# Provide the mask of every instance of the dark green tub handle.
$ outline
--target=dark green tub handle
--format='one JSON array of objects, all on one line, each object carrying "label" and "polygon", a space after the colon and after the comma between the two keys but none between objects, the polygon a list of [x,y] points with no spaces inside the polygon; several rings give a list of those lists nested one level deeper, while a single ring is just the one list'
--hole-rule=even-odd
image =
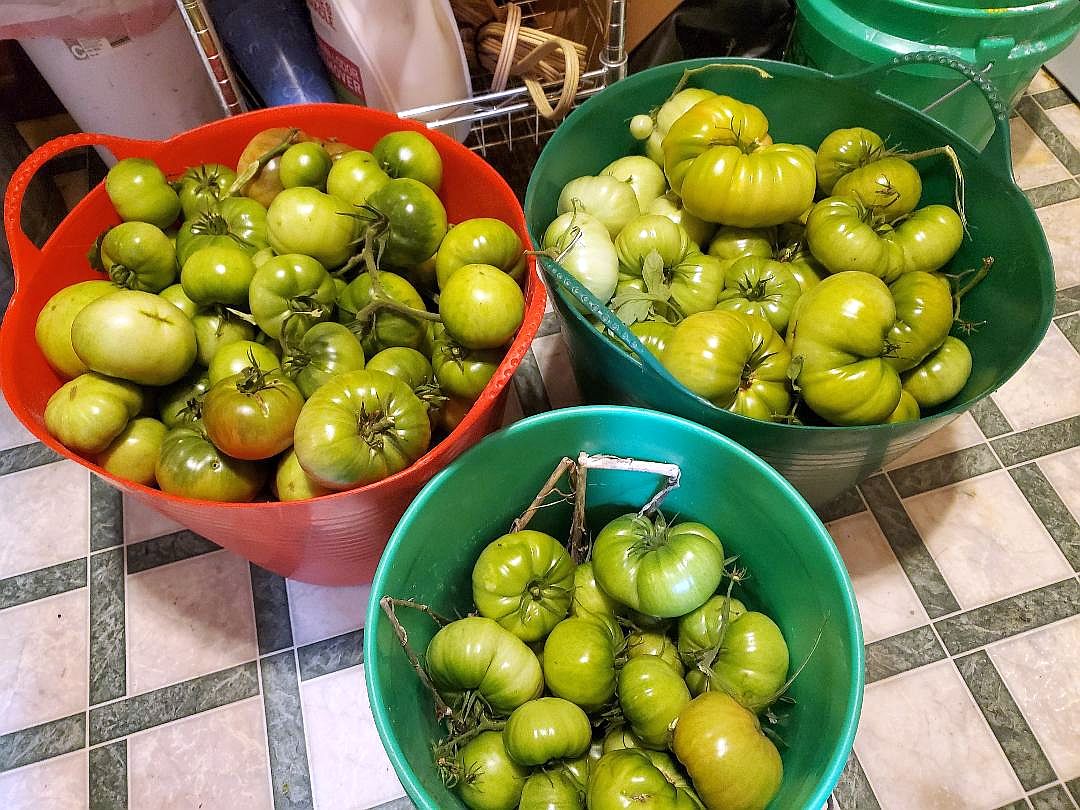
[{"label": "dark green tub handle", "polygon": [[982,154],[989,159],[989,163],[1011,182],[1013,182],[1009,120],[1010,110],[986,76],[971,64],[948,54],[934,51],[919,51],[897,56],[888,62],[852,73],[836,75],[835,80],[849,83],[879,94],[893,101],[898,101],[880,91],[880,78],[894,69],[914,65],[927,65],[948,68],[961,74],[982,92],[995,120],[995,130]]}]

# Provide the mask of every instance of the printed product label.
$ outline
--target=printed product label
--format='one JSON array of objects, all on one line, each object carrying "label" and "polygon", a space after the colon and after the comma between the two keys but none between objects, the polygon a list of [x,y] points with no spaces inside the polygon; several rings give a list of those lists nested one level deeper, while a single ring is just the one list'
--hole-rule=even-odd
[{"label": "printed product label", "polygon": [[358,99],[361,104],[365,103],[365,97],[362,79],[359,67],[320,36],[316,36],[317,44],[321,56],[327,68],[333,76],[347,90]]},{"label": "printed product label", "polygon": [[104,37],[79,38],[63,40],[75,59],[81,61],[97,56],[113,48],[120,46],[131,40],[127,35],[119,35],[114,40]]}]

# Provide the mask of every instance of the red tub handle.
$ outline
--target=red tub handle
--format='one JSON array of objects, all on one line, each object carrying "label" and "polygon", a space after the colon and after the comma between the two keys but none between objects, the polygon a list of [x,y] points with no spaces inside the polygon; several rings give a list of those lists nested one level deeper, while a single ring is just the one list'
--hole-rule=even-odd
[{"label": "red tub handle", "polygon": [[928,65],[949,68],[961,74],[982,92],[995,120],[995,130],[982,153],[1002,176],[1013,182],[1009,118],[1010,114],[1009,106],[1002,100],[996,89],[983,73],[967,62],[949,54],[933,51],[918,51],[897,56],[888,62],[859,71],[835,76],[839,80],[849,82],[873,91],[878,91],[878,81],[881,76],[895,68],[913,65]]},{"label": "red tub handle", "polygon": [[152,158],[163,146],[163,142],[132,139],[99,133],[76,133],[54,139],[35,150],[21,163],[12,176],[7,188],[4,203],[4,226],[17,282],[20,273],[33,273],[41,261],[41,253],[22,230],[21,221],[22,203],[28,187],[36,173],[50,160],[68,151],[84,146],[101,146],[106,148],[118,159],[137,156]]}]

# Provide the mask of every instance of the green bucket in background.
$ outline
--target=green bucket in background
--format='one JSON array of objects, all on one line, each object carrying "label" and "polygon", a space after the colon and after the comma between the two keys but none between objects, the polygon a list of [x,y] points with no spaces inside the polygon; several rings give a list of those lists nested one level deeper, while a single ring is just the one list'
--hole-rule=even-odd
[{"label": "green bucket in background", "polygon": [[[429,482],[403,516],[391,538],[373,579],[364,637],[365,676],[376,727],[399,779],[418,810],[465,810],[465,805],[441,781],[432,762],[430,742],[442,735],[429,693],[422,687],[378,602],[383,596],[416,599],[445,616],[465,615],[472,607],[471,570],[483,547],[503,533],[538,493],[561,459],[587,452],[679,464],[682,482],[662,504],[665,515],[704,522],[718,532],[727,554],[737,555],[751,576],[740,588],[749,606],[772,617],[788,641],[793,668],[810,657],[788,693],[796,702],[778,732],[788,745],[782,752],[785,778],[769,810],[822,810],[848,759],[861,710],[865,666],[861,625],[854,593],[842,559],[824,526],[793,488],[770,467],[731,440],[697,424],[667,414],[620,407],[576,407],[543,413],[516,423],[482,440]],[[596,531],[609,519],[644,505],[664,481],[657,476],[631,471],[589,470],[586,502],[589,529]],[[415,652],[422,654],[437,628],[432,619],[404,607],[396,611]],[[529,526],[565,540],[570,524],[570,507],[563,501],[540,510]],[[819,648],[809,654],[820,630]]]},{"label": "green bucket in background", "polygon": [[[1064,49],[1080,31],[1080,3],[1075,0],[990,0],[797,0],[797,15],[786,60],[834,74],[848,73],[887,62],[895,56],[918,51],[936,50],[966,61],[985,76],[1009,106],[1013,106],[1043,64]],[[994,130],[994,120],[978,88],[946,70],[925,65],[908,67],[883,78],[880,91],[927,113],[979,149],[988,142]]]},{"label": "green bucket in background", "polygon": [[[965,340],[973,355],[973,372],[961,393],[916,421],[860,427],[793,425],[750,419],[717,407],[681,386],[620,320],[552,259],[539,257],[558,314],[576,379],[586,402],[631,405],[673,413],[707,426],[738,441],[780,471],[813,506],[821,506],[896,459],[1006,382],[1035,351],[1049,327],[1055,297],[1055,277],[1049,249],[1037,216],[1012,178],[1008,111],[987,80],[964,63],[944,54],[917,52],[849,76],[833,76],[805,67],[781,62],[735,58],[693,60],[654,67],[613,84],[573,111],[548,141],[532,173],[524,205],[530,235],[536,245],[555,216],[560,189],[571,179],[597,173],[614,159],[641,151],[626,126],[631,117],[663,103],[686,70],[710,64],[750,65],[768,72],[768,79],[751,70],[713,70],[694,77],[691,83],[759,106],[769,118],[773,140],[815,146],[834,128],[863,125],[911,152],[952,143],[967,181],[968,238],[945,270],[949,273],[979,266],[986,255],[996,258],[991,274],[963,300],[963,317],[986,324]],[[982,103],[993,110],[996,133],[981,153],[917,110],[876,91],[891,71],[925,63],[953,70],[975,82],[985,95]],[[919,166],[923,177],[922,203],[953,203],[954,178],[949,161],[939,157]],[[631,349],[624,352],[589,321],[585,311]]]}]

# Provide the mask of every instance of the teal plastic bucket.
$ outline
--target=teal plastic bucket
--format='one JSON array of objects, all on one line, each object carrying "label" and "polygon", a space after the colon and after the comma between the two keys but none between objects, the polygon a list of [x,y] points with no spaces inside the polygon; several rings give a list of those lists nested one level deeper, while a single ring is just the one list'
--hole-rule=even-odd
[{"label": "teal plastic bucket", "polygon": [[[842,74],[885,63],[896,56],[919,51],[938,51],[968,62],[994,85],[999,95],[1012,107],[1037,73],[1040,66],[1064,49],[1080,31],[1080,3],[1075,0],[1046,0],[1039,2],[1012,0],[797,0],[797,15],[786,60],[834,74]],[[978,148],[985,146],[994,131],[994,120],[978,88],[946,70],[924,66],[912,66],[885,76],[880,91],[924,111]]]},{"label": "teal plastic bucket", "polygon": [[[733,441],[695,423],[666,414],[622,407],[577,407],[548,412],[518,422],[484,439],[431,480],[405,513],[389,542],[372,582],[364,640],[365,677],[376,727],[397,775],[418,810],[465,810],[465,805],[441,781],[432,760],[430,743],[442,735],[430,696],[411,667],[378,600],[385,596],[418,600],[445,616],[465,615],[472,607],[471,570],[478,555],[529,505],[562,458],[583,452],[678,464],[682,473],[681,484],[663,501],[663,513],[706,523],[718,531],[727,554],[737,555],[751,576],[740,588],[749,606],[774,618],[789,644],[792,667],[810,657],[788,693],[795,701],[780,730],[785,778],[769,810],[822,810],[849,757],[861,708],[865,667],[861,625],[856,600],[843,562],[824,526],[797,492],[773,469]],[[594,531],[614,516],[639,509],[664,481],[656,476],[631,471],[589,470],[586,496],[588,526]],[[422,654],[437,628],[429,617],[403,607],[396,612],[416,653]],[[565,539],[570,522],[570,506],[557,502],[539,511],[529,526]],[[815,653],[809,655],[819,631],[822,639]]]}]

